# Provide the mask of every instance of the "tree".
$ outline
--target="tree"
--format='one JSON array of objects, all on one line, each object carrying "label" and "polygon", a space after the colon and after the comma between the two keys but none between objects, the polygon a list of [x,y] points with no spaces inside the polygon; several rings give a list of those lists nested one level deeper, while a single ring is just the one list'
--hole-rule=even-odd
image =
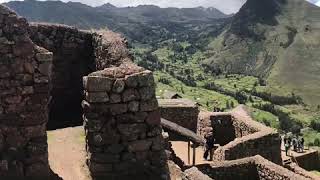
[{"label": "tree", "polygon": [[320,117],[316,117],[318,118],[314,118],[311,122],[310,125],[311,128],[319,132],[320,132]]},{"label": "tree", "polygon": [[313,146],[320,146],[320,139],[318,138],[315,139],[313,144],[315,145]]},{"label": "tree", "polygon": [[249,99],[249,101],[252,102],[254,102],[253,98],[250,94]]},{"label": "tree", "polygon": [[271,125],[270,121],[266,120],[268,119],[263,118],[262,121],[265,125],[271,127]]}]

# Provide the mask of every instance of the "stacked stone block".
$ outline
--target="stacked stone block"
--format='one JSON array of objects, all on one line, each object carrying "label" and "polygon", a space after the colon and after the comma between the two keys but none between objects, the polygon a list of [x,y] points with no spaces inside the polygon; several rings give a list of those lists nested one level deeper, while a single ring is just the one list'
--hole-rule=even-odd
[{"label": "stacked stone block", "polygon": [[[214,179],[225,180],[245,179],[252,180],[304,180],[308,179],[285,168],[269,161],[258,155],[257,156],[249,157],[241,159],[216,163],[199,165],[196,167],[205,174]],[[309,178],[312,179],[314,178]]]},{"label": "stacked stone block", "polygon": [[47,116],[48,88],[49,77],[52,58],[52,54],[46,50],[35,45],[30,39],[27,31],[29,26],[26,20],[20,17],[5,7],[0,6],[0,175],[1,179],[45,179],[49,173],[47,146],[46,128]]},{"label": "stacked stone block", "polygon": [[82,77],[87,75],[90,73],[95,71],[95,61],[93,55],[94,54],[92,38],[93,38],[93,34],[88,32],[78,30],[78,29],[64,25],[50,24],[35,24],[35,23],[30,26],[30,36],[34,43],[49,50],[49,51],[53,52],[53,57],[50,94],[52,96],[49,108],[49,119],[48,128],[51,129],[61,128],[71,126],[82,125],[82,112],[81,103],[83,99],[83,88]]},{"label": "stacked stone block", "polygon": [[197,131],[198,121],[199,107],[193,101],[186,99],[159,99],[158,102],[159,102],[161,117],[165,119],[175,123],[196,133]]},{"label": "stacked stone block", "polygon": [[109,179],[166,179],[166,157],[164,149],[162,134],[162,130],[160,126],[160,115],[157,102],[155,95],[155,85],[152,73],[130,63],[96,72],[84,77],[85,101],[83,101],[85,127],[87,140],[88,164],[89,168],[94,179],[106,178]]}]

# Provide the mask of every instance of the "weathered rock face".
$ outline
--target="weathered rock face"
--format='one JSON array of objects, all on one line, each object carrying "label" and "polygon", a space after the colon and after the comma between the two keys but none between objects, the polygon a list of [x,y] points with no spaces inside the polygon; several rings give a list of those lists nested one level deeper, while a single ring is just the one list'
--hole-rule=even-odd
[{"label": "weathered rock face", "polygon": [[82,125],[82,113],[81,102],[83,98],[83,94],[82,77],[87,75],[90,73],[95,71],[95,66],[93,44],[93,34],[88,32],[80,31],[72,27],[63,25],[35,24],[30,25],[30,32],[31,38],[36,44],[45,48],[53,52],[53,62],[50,89],[51,100],[49,106],[49,119],[48,128],[51,129],[60,128],[75,125]]},{"label": "weathered rock face", "polygon": [[46,179],[49,173],[47,146],[46,128],[47,118],[47,107],[49,87],[48,86],[52,57],[52,53],[35,45],[30,39],[27,31],[29,27],[26,19],[19,17],[5,7],[0,5],[0,175],[1,179],[11,179],[25,177],[29,179],[36,178]]},{"label": "weathered rock face", "polygon": [[[155,88],[154,80],[151,72],[145,70],[130,63],[125,63],[117,67],[112,67],[90,74],[84,78],[84,85],[86,92],[86,98],[83,102],[85,127],[87,140],[88,164],[93,177],[97,179],[101,178],[110,179],[166,179],[168,175],[166,165],[166,158],[160,124],[160,115],[156,98],[154,94]],[[141,90],[147,88],[151,90],[152,95],[140,94]]]}]

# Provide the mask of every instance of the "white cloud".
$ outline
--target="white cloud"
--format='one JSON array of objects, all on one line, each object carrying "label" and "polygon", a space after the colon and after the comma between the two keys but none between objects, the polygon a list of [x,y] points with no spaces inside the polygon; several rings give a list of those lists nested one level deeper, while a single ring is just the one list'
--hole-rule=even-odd
[{"label": "white cloud", "polygon": [[320,6],[320,0],[306,0],[318,6]]}]

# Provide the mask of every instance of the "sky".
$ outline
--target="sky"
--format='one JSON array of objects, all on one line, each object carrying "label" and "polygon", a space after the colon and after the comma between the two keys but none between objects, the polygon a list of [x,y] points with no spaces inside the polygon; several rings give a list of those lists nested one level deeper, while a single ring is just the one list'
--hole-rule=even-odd
[{"label": "sky", "polygon": [[[196,7],[200,6],[207,7],[214,7],[222,11],[227,14],[233,13],[237,12],[244,3],[247,0],[71,0],[72,1],[80,2],[92,6],[98,6],[106,3],[110,3],[116,6],[120,7],[135,6],[143,4],[151,4],[156,5],[162,7],[177,7],[181,8],[186,7]],[[320,6],[320,0],[307,0],[319,6]],[[6,2],[11,0],[0,0],[0,3]],[[70,1],[70,0],[61,0],[65,2]]]}]

